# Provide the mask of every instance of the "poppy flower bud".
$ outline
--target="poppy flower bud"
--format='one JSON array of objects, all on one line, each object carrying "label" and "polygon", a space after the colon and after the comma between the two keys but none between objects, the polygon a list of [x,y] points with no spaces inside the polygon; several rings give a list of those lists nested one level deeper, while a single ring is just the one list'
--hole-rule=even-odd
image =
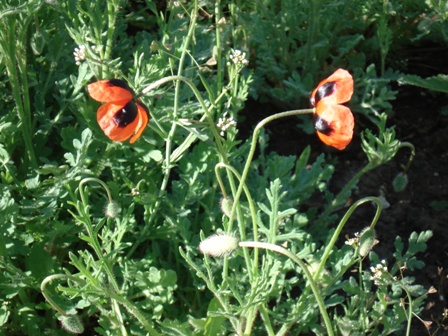
[{"label": "poppy flower bud", "polygon": [[116,218],[120,212],[121,210],[121,208],[117,201],[108,201],[105,206],[104,211],[105,215],[110,218]]},{"label": "poppy flower bud", "polygon": [[81,321],[77,315],[67,315],[59,317],[59,319],[63,328],[70,333],[75,334],[82,334],[84,331],[84,327]]},{"label": "poppy flower bud", "polygon": [[400,174],[397,174],[393,181],[393,187],[395,191],[395,192],[399,192],[403,191],[406,187],[408,183],[408,178],[407,174],[403,173],[398,173]]},{"label": "poppy flower bud", "polygon": [[221,210],[226,216],[230,218],[230,215],[232,210],[233,204],[233,199],[230,197],[229,196],[221,198],[220,202]]},{"label": "poppy flower bud", "polygon": [[219,234],[215,234],[209,237],[202,241],[199,245],[199,249],[201,253],[206,254],[210,256],[217,257],[223,257],[230,254],[239,247],[238,242],[239,244],[239,239],[229,234],[221,233]]},{"label": "poppy flower bud", "polygon": [[365,257],[372,249],[378,242],[376,239],[375,231],[367,226],[360,234],[359,241],[359,253],[361,257]]}]

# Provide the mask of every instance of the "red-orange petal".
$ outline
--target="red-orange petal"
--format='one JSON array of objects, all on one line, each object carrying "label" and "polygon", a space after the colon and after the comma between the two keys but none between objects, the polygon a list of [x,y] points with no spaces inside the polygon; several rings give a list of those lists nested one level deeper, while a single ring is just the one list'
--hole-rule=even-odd
[{"label": "red-orange petal", "polygon": [[97,121],[99,125],[107,137],[114,141],[124,141],[132,135],[134,130],[133,125],[137,125],[137,117],[133,121],[124,127],[120,127],[115,120],[115,115],[130,102],[126,100],[115,102],[111,102],[104,104],[100,106],[97,112]]},{"label": "red-orange petal", "polygon": [[140,103],[137,103],[138,114],[136,119],[138,119],[138,122],[135,129],[134,134],[130,140],[131,144],[135,142],[141,135],[143,132],[149,120],[148,112],[147,107]]},{"label": "red-orange petal", "polygon": [[351,141],[353,136],[354,122],[354,118],[352,113],[348,107],[336,104],[327,104],[325,100],[321,100],[317,105],[315,115],[315,126],[318,136],[323,143],[343,151]]},{"label": "red-orange petal", "polygon": [[350,73],[343,69],[337,69],[332,75],[320,82],[313,92],[311,93],[310,98],[311,105],[314,106],[321,100],[326,100],[327,104],[341,104],[346,102],[350,100],[353,93],[353,79]]},{"label": "red-orange petal", "polygon": [[124,81],[118,80],[102,80],[89,84],[87,87],[90,96],[95,100],[101,102],[115,102],[123,100],[129,101],[133,98],[133,94]]}]

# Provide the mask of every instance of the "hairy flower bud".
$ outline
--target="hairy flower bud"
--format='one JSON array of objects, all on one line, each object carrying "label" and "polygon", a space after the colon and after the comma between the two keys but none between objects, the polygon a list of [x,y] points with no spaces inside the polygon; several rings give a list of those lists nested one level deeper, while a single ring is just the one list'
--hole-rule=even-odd
[{"label": "hairy flower bud", "polygon": [[240,241],[236,237],[223,233],[215,234],[207,238],[199,244],[199,249],[201,253],[209,255],[215,257],[222,257],[230,254],[234,251],[239,247],[238,242]]},{"label": "hairy flower bud", "polygon": [[81,321],[77,315],[65,315],[67,316],[63,316],[59,317],[59,319],[63,328],[70,333],[77,334],[82,334],[84,331],[84,327]]},{"label": "hairy flower bud", "polygon": [[230,197],[229,196],[221,198],[220,202],[221,210],[226,216],[230,218],[231,211],[233,206],[233,199]]},{"label": "hairy flower bud", "polygon": [[116,218],[120,212],[121,210],[120,205],[115,201],[108,201],[106,205],[105,204],[104,212],[107,217],[112,218]]}]

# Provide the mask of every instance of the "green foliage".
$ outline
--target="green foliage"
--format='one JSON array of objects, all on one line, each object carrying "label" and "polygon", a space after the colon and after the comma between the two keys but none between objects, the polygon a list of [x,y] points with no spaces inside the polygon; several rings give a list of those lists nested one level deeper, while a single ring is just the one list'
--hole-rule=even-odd
[{"label": "green foliage", "polygon": [[[19,335],[85,333],[104,335],[224,335],[229,333],[278,335],[308,333],[374,333],[381,327],[384,334],[399,331],[412,315],[404,313],[402,302],[415,314],[420,311],[424,291],[409,277],[393,278],[405,264],[411,271],[423,267],[415,255],[425,249],[430,233],[412,234],[407,251],[398,237],[390,279],[375,288],[368,274],[369,266],[379,262],[372,251],[379,211],[358,245],[335,247],[341,231],[354,209],[371,198],[354,203],[334,230],[338,218],[334,211],[345,204],[365,172],[391,160],[404,144],[397,139],[393,127],[386,128],[386,115],[391,113],[396,94],[388,85],[400,75],[386,66],[397,41],[398,10],[411,21],[425,3],[366,2],[290,1],[167,2],[137,1],[0,1],[0,293],[0,334]],[[335,168],[325,155],[313,155],[310,145],[298,156],[282,156],[268,150],[269,137],[262,127],[279,116],[264,118],[247,142],[238,135],[238,116],[250,95],[286,106],[302,106],[313,87],[332,67],[349,67],[357,81],[353,108],[378,126],[378,136],[366,129],[362,146],[370,163],[350,180],[336,195],[328,190]],[[150,109],[150,123],[136,144],[110,142],[98,126],[95,116],[99,104],[88,97],[85,87],[90,81],[123,77]],[[243,247],[221,260],[199,255],[198,244],[216,231],[239,238]],[[355,265],[359,271],[359,279],[346,275]],[[268,243],[270,252],[249,244]],[[227,202],[227,213],[221,213],[220,200]]]},{"label": "green foliage", "polygon": [[398,79],[398,83],[402,85],[412,85],[424,88],[429,90],[447,93],[448,91],[448,75],[439,74],[439,75],[423,79],[418,76],[414,75],[404,75]]}]

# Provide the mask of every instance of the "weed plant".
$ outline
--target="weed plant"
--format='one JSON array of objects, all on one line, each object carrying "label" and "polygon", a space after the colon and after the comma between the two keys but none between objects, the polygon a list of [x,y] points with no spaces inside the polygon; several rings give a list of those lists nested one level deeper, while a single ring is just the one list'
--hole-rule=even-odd
[{"label": "weed plant", "polygon": [[[397,139],[393,128],[386,125],[395,94],[388,85],[404,74],[389,69],[386,62],[397,37],[398,16],[415,17],[427,2],[404,1],[334,2],[320,0],[306,1],[137,1],[1,0],[0,15],[0,193],[0,332],[6,335],[65,335],[69,332],[90,335],[302,335],[364,335],[411,334],[411,321],[419,313],[428,290],[415,283],[411,273],[425,266],[415,255],[425,250],[430,231],[395,238],[395,250],[383,261],[374,251],[375,227],[382,210],[382,201],[374,196],[352,201],[352,192],[365,173],[392,160],[403,146],[411,151],[409,162],[393,185],[400,191],[406,186],[406,174],[415,151],[412,145]],[[309,145],[297,156],[281,156],[266,149],[270,140],[263,127],[274,119],[286,117],[297,123],[297,115],[313,114],[313,109],[293,110],[261,119],[248,140],[238,136],[239,114],[249,96],[277,103],[288,109],[308,106],[305,100],[316,84],[338,67],[349,68],[355,79],[355,95],[350,109],[368,120],[370,128],[360,132],[366,165],[337,193],[328,189],[335,171],[333,155],[313,155]],[[94,118],[99,105],[88,97],[85,86],[92,81],[116,78],[126,80],[150,111],[150,121],[141,138],[133,144],[112,142],[104,135]],[[341,231],[357,207],[375,204],[376,214],[344,243]],[[297,137],[312,137],[302,130],[308,128],[302,122]],[[319,199],[319,206],[311,205],[310,198]]]}]

